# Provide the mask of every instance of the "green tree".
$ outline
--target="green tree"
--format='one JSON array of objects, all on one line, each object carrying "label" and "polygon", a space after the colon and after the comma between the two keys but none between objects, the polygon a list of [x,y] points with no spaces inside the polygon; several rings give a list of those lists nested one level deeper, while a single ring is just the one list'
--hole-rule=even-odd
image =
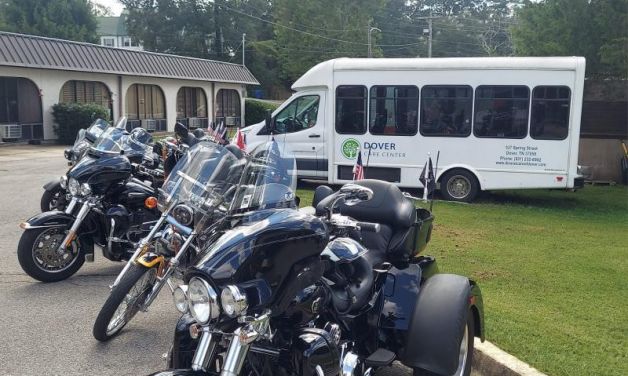
[{"label": "green tree", "polygon": [[614,76],[628,77],[628,38],[625,33],[628,28],[628,0],[547,0],[539,3],[528,3],[516,12],[517,23],[512,30],[514,47],[516,55],[543,56],[584,56],[587,60],[587,75]]},{"label": "green tree", "polygon": [[[330,0],[308,1],[274,0],[274,16],[276,24],[274,28],[276,48],[281,69],[285,79],[293,81],[310,68],[320,62],[340,56],[351,57],[366,57],[368,48],[367,37],[368,28],[373,22],[372,15],[385,4],[383,0]],[[373,56],[382,56],[381,49],[375,48],[373,52]],[[373,33],[374,39],[377,40],[377,34]]]},{"label": "green tree", "polygon": [[1,30],[19,33],[38,35],[79,41],[92,42],[97,42],[97,22],[93,13],[93,6],[89,0],[5,0],[0,2],[0,26]]}]

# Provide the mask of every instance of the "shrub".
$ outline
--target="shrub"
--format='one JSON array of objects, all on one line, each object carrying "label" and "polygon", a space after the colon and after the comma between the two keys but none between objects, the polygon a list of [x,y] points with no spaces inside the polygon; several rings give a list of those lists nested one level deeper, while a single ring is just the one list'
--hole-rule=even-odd
[{"label": "shrub", "polygon": [[267,110],[273,111],[279,106],[276,104],[267,102],[248,98],[245,101],[245,115],[246,113],[245,122],[246,126],[258,123],[264,121],[266,117]]},{"label": "shrub", "polygon": [[59,143],[70,145],[74,143],[78,130],[88,128],[96,119],[101,118],[110,121],[109,110],[105,107],[96,104],[76,103],[58,103],[53,106],[53,115],[55,124],[53,128],[58,138]]}]

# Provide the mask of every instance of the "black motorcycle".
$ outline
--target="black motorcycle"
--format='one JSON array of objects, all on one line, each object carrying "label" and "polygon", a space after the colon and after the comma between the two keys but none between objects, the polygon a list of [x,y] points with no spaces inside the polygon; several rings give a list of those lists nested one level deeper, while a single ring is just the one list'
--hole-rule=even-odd
[{"label": "black motorcycle", "polygon": [[173,293],[181,282],[184,272],[195,260],[200,244],[208,241],[207,235],[213,232],[212,226],[225,216],[232,196],[227,190],[237,184],[244,164],[242,160],[243,155],[237,147],[231,146],[225,147],[210,141],[200,141],[183,153],[159,191],[158,207],[162,214],[147,236],[140,241],[134,253],[111,287],[111,293],[96,318],[93,329],[94,338],[105,342],[117,334],[140,311],[146,311],[166,283]]},{"label": "black motorcycle", "polygon": [[312,209],[296,209],[296,166],[294,158],[275,142],[255,148],[243,172],[220,237],[200,250],[197,263],[186,271],[183,285],[174,293],[175,305],[183,314],[176,326],[173,345],[169,355],[170,370],[156,373],[161,376],[219,374],[223,376],[248,375],[369,375],[397,360],[414,369],[414,375],[470,375],[474,337],[483,338],[484,329],[482,297],[478,286],[471,280],[458,275],[439,274],[434,258],[419,255],[429,241],[433,217],[429,211],[420,209],[393,184],[374,180],[366,180],[343,186],[336,194],[326,186],[316,190]]},{"label": "black motorcycle", "polygon": [[[149,180],[161,174],[158,170],[151,170],[160,162],[150,145],[152,138],[145,130],[138,128],[129,133],[121,129],[111,127],[104,131],[87,153],[61,179],[61,186],[71,194],[72,198],[64,211],[50,211],[34,216],[19,226],[25,230],[20,239],[17,250],[19,263],[25,272],[35,279],[45,282],[59,281],[69,277],[79,270],[85,260],[93,261],[95,244],[100,246],[108,259],[115,261],[125,260],[132,254],[137,242],[147,234],[150,226],[159,216],[158,208],[144,200],[156,194],[155,184],[149,184],[132,178],[133,173],[142,173]],[[149,164],[145,169],[131,163],[131,157]]]},{"label": "black motorcycle", "polygon": [[[79,130],[73,146],[64,150],[64,156],[68,162],[68,166],[74,166],[82,157],[89,148],[96,140],[110,125],[108,122],[102,119],[96,119],[88,128]],[[40,201],[40,208],[42,212],[53,210],[64,210],[71,198],[67,190],[62,187],[59,179],[55,179],[43,185],[44,191]]]}]

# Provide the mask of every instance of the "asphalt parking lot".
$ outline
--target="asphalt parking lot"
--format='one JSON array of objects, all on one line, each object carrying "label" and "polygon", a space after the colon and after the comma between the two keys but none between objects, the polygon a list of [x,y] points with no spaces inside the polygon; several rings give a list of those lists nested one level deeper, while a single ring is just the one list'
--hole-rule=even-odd
[{"label": "asphalt parking lot", "polygon": [[[123,264],[110,262],[97,252],[95,263],[86,263],[77,274],[65,281],[49,284],[37,282],[23,272],[17,261],[16,249],[22,230],[17,226],[20,222],[39,212],[39,203],[45,182],[60,176],[67,169],[63,155],[63,148],[58,146],[0,146],[0,266],[0,375],[146,375],[163,368],[165,364],[162,356],[169,348],[175,322],[179,315],[172,304],[169,292],[164,290],[146,313],[141,313],[125,328],[120,336],[105,344],[97,342],[92,336],[92,324],[109,292],[108,286],[122,268]],[[396,367],[385,372],[386,376],[410,374],[407,369]]]}]

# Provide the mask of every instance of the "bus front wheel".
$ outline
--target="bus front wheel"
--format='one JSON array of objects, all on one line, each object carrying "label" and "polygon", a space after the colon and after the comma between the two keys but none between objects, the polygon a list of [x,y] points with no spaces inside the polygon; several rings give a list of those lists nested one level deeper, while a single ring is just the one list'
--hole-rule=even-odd
[{"label": "bus front wheel", "polygon": [[446,172],[440,181],[440,189],[441,193],[445,199],[450,201],[467,202],[473,201],[479,192],[480,188],[477,178],[470,171],[459,169]]}]

